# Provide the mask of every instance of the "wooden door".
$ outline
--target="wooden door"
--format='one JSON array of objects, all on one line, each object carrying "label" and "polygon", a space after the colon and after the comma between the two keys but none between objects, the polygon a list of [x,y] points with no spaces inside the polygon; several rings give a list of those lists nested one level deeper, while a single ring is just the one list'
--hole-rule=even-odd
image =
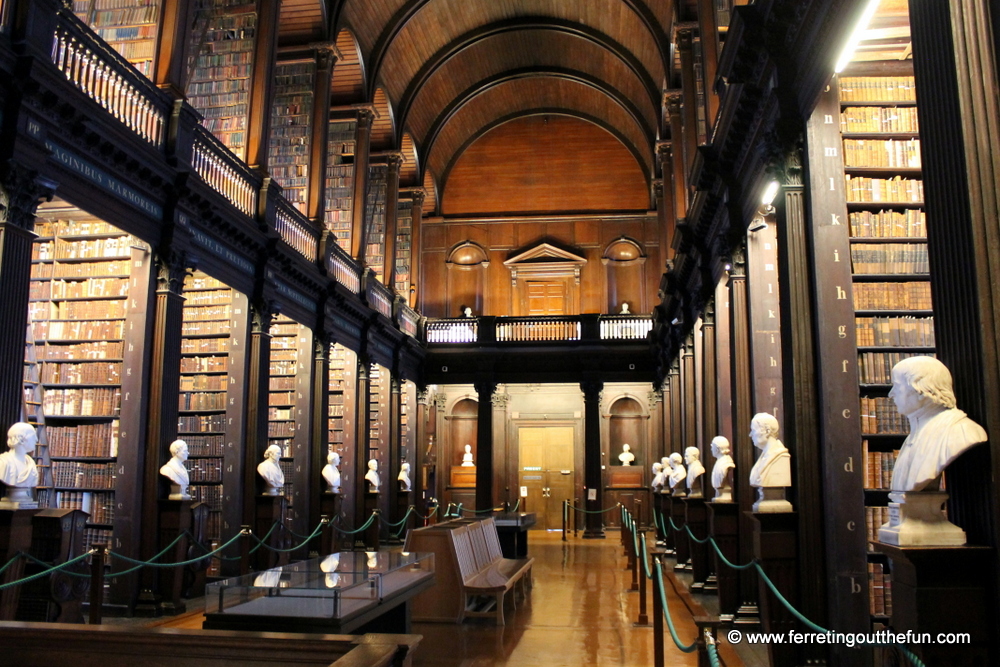
[{"label": "wooden door", "polygon": [[565,282],[559,281],[550,282],[538,281],[527,281],[526,285],[528,300],[528,307],[527,311],[529,316],[553,316],[566,314],[567,286]]},{"label": "wooden door", "polygon": [[520,427],[518,432],[519,454],[521,465],[519,476],[520,485],[526,487],[528,491],[526,502],[527,510],[537,514],[536,529],[560,529],[562,524],[562,504],[565,499],[572,500],[574,487],[573,461],[574,443],[574,428],[570,426],[552,427]]}]

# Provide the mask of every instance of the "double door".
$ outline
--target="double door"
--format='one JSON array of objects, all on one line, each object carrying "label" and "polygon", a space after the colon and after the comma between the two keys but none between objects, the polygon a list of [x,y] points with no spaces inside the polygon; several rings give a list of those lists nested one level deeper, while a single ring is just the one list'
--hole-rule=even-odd
[{"label": "double door", "polygon": [[537,514],[536,529],[562,529],[562,507],[564,499],[572,502],[574,490],[574,430],[573,426],[541,427],[519,427],[518,434],[520,470],[519,475],[519,485],[527,489],[526,510]]}]

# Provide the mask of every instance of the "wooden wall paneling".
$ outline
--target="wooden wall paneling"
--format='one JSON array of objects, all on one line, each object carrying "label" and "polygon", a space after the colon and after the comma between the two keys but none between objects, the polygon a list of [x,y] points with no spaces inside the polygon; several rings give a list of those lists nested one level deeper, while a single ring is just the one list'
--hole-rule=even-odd
[{"label": "wooden wall paneling", "polygon": [[779,308],[779,290],[777,264],[778,252],[775,226],[773,218],[764,229],[747,234],[747,283],[751,330],[751,352],[753,375],[753,408],[756,413],[765,412],[772,414],[783,425],[782,393],[781,338]]},{"label": "wooden wall paneling", "polygon": [[446,260],[446,251],[426,249],[427,237],[426,232],[424,238],[425,247],[422,253],[421,272],[421,285],[418,289],[418,300],[420,312],[427,317],[447,317],[451,314],[448,310],[448,296]]},{"label": "wooden wall paneling", "polygon": [[496,496],[494,486],[495,455],[493,446],[494,428],[493,418],[494,414],[493,397],[497,384],[490,381],[480,381],[474,384],[478,398],[478,406],[476,440],[476,490],[475,499],[476,509],[481,510],[496,506]]}]

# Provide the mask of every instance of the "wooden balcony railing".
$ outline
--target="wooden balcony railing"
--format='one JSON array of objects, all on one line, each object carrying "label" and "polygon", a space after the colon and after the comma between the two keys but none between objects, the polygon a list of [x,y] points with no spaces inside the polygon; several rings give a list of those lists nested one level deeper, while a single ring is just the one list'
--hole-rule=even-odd
[{"label": "wooden balcony railing", "polygon": [[367,284],[367,297],[369,306],[388,318],[392,318],[392,308],[393,296],[389,290],[375,279],[370,273],[371,277]]},{"label": "wooden balcony railing", "polygon": [[330,242],[327,257],[327,273],[331,276],[341,285],[354,294],[359,294],[361,284],[358,266],[348,253],[335,242]]},{"label": "wooden balcony railing", "polygon": [[639,317],[628,315],[620,316],[601,316],[600,321],[600,339],[605,340],[645,340],[648,333],[652,330],[653,324],[651,317]]},{"label": "wooden balcony railing", "polygon": [[420,316],[411,308],[404,304],[400,306],[398,319],[400,330],[412,337],[417,338],[419,331],[419,322]]},{"label": "wooden balcony railing", "polygon": [[525,318],[498,318],[496,325],[496,341],[501,342],[567,341],[577,341],[581,339],[581,323],[579,318],[567,317],[527,317]]},{"label": "wooden balcony railing", "polygon": [[73,85],[94,100],[114,117],[144,140],[159,148],[163,147],[169,103],[165,96],[116,51],[109,46],[69,10],[59,12],[57,25],[52,44],[51,60]]},{"label": "wooden balcony railing", "polygon": [[283,197],[277,199],[274,227],[287,244],[312,262],[317,261],[319,249],[319,240],[320,234],[312,222],[304,216]]},{"label": "wooden balcony railing", "polygon": [[452,320],[438,320],[428,321],[426,328],[426,340],[428,344],[440,343],[444,344],[457,343],[470,343],[478,341],[478,320],[474,318],[463,318]]},{"label": "wooden balcony railing", "polygon": [[201,126],[197,126],[193,150],[193,167],[203,181],[224,197],[240,211],[249,217],[253,217],[256,213],[258,192],[261,186],[261,178],[255,174],[209,131]]},{"label": "wooden balcony railing", "polygon": [[428,320],[425,325],[427,344],[484,343],[585,342],[612,341],[644,341],[652,328],[652,318],[648,316],[630,316],[583,315],[579,316],[538,317],[495,317],[444,319]]}]

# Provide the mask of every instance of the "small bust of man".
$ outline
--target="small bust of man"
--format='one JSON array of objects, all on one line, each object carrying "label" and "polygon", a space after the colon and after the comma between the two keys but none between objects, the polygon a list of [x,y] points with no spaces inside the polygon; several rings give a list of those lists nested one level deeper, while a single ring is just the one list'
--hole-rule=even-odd
[{"label": "small bust of man", "polygon": [[749,482],[752,487],[787,487],[791,485],[790,461],[790,454],[788,450],[777,437],[779,426],[777,419],[768,413],[759,413],[752,418],[750,436],[755,446],[762,451],[750,473]]},{"label": "small bust of man", "polygon": [[910,432],[903,444],[894,467],[890,488],[895,492],[934,491],[938,490],[941,474],[948,465],[969,448],[987,440],[987,435],[982,427],[957,408],[952,386],[952,377],[947,367],[937,359],[925,356],[916,356],[901,360],[892,369],[893,386],[889,394],[894,401],[900,414],[907,416],[910,423]]},{"label": "small bust of man", "polygon": [[712,473],[712,484],[716,494],[712,501],[723,502],[732,501],[732,482],[735,465],[731,455],[731,446],[727,438],[720,435],[712,439],[711,446],[711,451],[716,460]]},{"label": "small bust of man", "polygon": [[267,487],[263,495],[278,496],[283,492],[284,482],[284,475],[279,464],[282,450],[278,445],[271,445],[265,450],[264,459],[257,467],[258,474],[264,479]]},{"label": "small bust of man", "polygon": [[472,318],[473,316],[473,312],[471,307],[467,306],[463,307],[463,317],[468,318]]},{"label": "small bust of man", "polygon": [[687,466],[687,472],[686,481],[689,497],[698,497],[702,496],[702,476],[705,472],[705,468],[700,460],[700,452],[697,447],[692,446],[685,449],[684,461]]},{"label": "small bust of man", "polygon": [[621,465],[626,466],[631,466],[635,460],[635,456],[631,453],[629,444],[626,443],[622,445],[622,451],[618,457]]},{"label": "small bust of man", "polygon": [[16,488],[33,488],[37,486],[39,477],[36,465],[30,455],[34,451],[37,440],[37,435],[34,427],[30,424],[23,422],[14,423],[9,429],[7,443],[9,449],[0,455],[0,481],[9,487]]},{"label": "small bust of man", "polygon": [[411,481],[409,476],[410,466],[409,462],[403,462],[400,467],[400,471],[397,477],[397,480],[400,484],[401,491],[408,492],[411,490]]},{"label": "small bust of man", "polygon": [[189,480],[189,475],[185,465],[189,455],[187,442],[179,439],[171,443],[169,450],[172,458],[159,469],[159,473],[170,481],[173,487],[168,497],[171,500],[188,500],[192,497],[188,494]]},{"label": "small bust of man", "polygon": [[378,463],[376,459],[370,459],[368,463],[368,470],[364,478],[370,483],[370,491],[378,493],[380,485],[380,479],[377,471]]},{"label": "small bust of man", "polygon": [[653,475],[651,484],[651,488],[654,493],[661,491],[664,484],[664,477],[663,466],[659,461],[652,464],[652,473]]},{"label": "small bust of man", "polygon": [[674,452],[668,458],[671,471],[669,477],[669,485],[672,490],[672,495],[682,497],[685,495],[684,486],[683,482],[686,480],[687,474],[681,454]]},{"label": "small bust of man", "polygon": [[473,457],[470,444],[466,444],[464,447],[464,451],[463,458],[461,465],[463,467],[474,467]]},{"label": "small bust of man", "polygon": [[622,302],[620,314],[623,315],[627,315],[631,314],[630,311],[628,302]]},{"label": "small bust of man", "polygon": [[340,454],[334,451],[329,451],[327,459],[327,464],[323,469],[321,473],[323,477],[328,484],[328,489],[330,493],[340,493],[341,481],[341,474],[339,470],[340,458]]}]

